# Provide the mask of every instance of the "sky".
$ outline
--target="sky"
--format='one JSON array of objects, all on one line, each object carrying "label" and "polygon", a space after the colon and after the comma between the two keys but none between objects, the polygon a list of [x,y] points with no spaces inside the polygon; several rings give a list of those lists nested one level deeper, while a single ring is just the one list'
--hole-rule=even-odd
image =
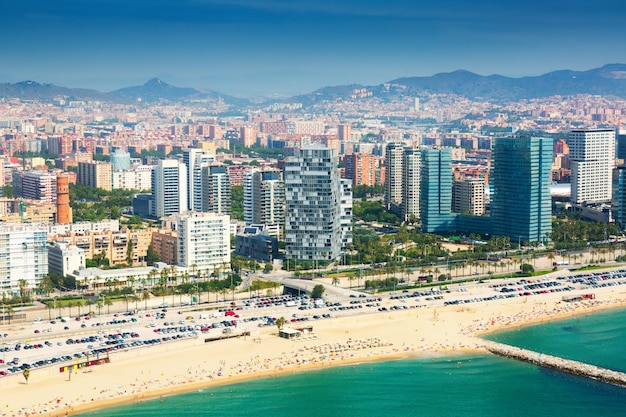
[{"label": "sky", "polygon": [[511,2],[503,0],[91,0],[4,0],[0,5],[0,82],[33,81],[108,91],[144,83],[155,76],[175,86],[203,88],[240,96],[305,94],[321,87],[350,84],[376,85],[404,76],[426,76],[463,69],[483,75],[498,74],[515,77],[538,75],[560,69],[587,70],[611,63],[626,63],[626,36],[623,32],[626,4],[623,0],[530,0]]}]

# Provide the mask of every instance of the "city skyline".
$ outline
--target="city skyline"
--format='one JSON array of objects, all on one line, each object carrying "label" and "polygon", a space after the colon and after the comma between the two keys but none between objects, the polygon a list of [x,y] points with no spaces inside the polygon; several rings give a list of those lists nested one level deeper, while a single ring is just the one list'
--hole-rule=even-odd
[{"label": "city skyline", "polygon": [[548,4],[534,0],[518,4],[504,4],[490,0],[469,3],[453,0],[432,4],[402,0],[390,0],[386,2],[345,0],[309,3],[287,2],[280,0],[182,0],[173,4],[160,0],[123,2],[116,0],[83,2],[72,0],[52,3],[36,0],[5,5],[0,20],[0,41],[4,46],[0,82],[16,82],[28,79],[65,86],[91,88],[107,91],[143,83],[154,76],[174,85],[211,89],[228,94],[268,95],[308,93],[320,87],[355,83],[374,85],[405,76],[426,76],[463,69],[483,75],[497,74],[514,77],[531,76],[562,69],[584,70],[610,63],[626,62],[619,29],[624,5],[615,0],[602,0],[593,3],[553,1]]}]

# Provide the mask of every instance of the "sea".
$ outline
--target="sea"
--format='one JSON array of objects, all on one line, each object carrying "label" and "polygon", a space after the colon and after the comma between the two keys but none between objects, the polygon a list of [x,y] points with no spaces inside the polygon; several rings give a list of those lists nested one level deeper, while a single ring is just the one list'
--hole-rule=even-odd
[{"label": "sea", "polygon": [[[475,416],[480,417],[511,416],[626,416],[626,388],[614,386],[517,361],[490,355],[467,355],[463,356],[446,356],[357,364],[204,389],[193,392],[127,405],[88,412],[80,416],[121,417],[234,416],[275,417],[314,416],[318,417],[421,416]],[[626,308],[489,335],[488,339],[626,372]]]}]

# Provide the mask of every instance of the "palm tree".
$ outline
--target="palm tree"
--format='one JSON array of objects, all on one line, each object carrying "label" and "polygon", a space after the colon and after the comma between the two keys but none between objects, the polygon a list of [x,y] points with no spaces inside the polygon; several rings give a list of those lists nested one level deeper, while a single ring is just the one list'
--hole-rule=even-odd
[{"label": "palm tree", "polygon": [[24,305],[25,299],[27,292],[28,283],[27,280],[23,279],[19,279],[18,281],[19,291],[22,306]]},{"label": "palm tree", "polygon": [[153,286],[155,285],[154,280],[159,273],[158,272],[156,269],[152,269],[148,274],[148,277],[150,281],[150,285]]},{"label": "palm tree", "polygon": [[145,308],[147,311],[147,302],[150,298],[150,292],[146,289],[144,287],[142,294],[142,299],[145,303],[144,309]]},{"label": "palm tree", "polygon": [[114,304],[110,298],[105,298],[104,303],[107,307],[108,314],[110,314],[110,306]]},{"label": "palm tree", "polygon": [[281,329],[282,330],[286,322],[286,321],[285,317],[281,316],[276,320],[276,324],[280,332]]},{"label": "palm tree", "polygon": [[339,281],[338,277],[333,277],[331,282],[333,286],[337,286],[339,284],[340,280]]},{"label": "palm tree", "polygon": [[135,275],[131,275],[127,277],[127,282],[130,284],[131,290],[132,288],[134,293],[134,284],[136,280],[136,276]]},{"label": "palm tree", "polygon": [[8,322],[9,326],[11,324],[11,320],[13,316],[14,310],[12,306],[11,305],[7,305],[4,309],[4,315],[6,319],[7,317],[9,324]]},{"label": "palm tree", "polygon": [[69,315],[71,318],[72,314],[71,311],[73,306],[75,305],[75,300],[68,300],[66,306],[68,307],[69,311]]},{"label": "palm tree", "polygon": [[138,310],[138,303],[141,299],[141,298],[134,294],[130,296],[130,300],[134,302],[135,302],[135,310]]}]

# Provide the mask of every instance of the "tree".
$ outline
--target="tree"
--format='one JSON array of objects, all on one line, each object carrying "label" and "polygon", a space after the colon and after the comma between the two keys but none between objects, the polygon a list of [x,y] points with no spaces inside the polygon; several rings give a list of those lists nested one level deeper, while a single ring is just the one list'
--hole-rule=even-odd
[{"label": "tree", "polygon": [[282,330],[286,322],[286,320],[284,316],[280,316],[276,321],[276,324],[279,330]]},{"label": "tree", "polygon": [[142,294],[142,299],[145,303],[145,308],[147,311],[147,302],[150,298],[150,292],[146,289],[144,287]]},{"label": "tree", "polygon": [[333,277],[331,282],[333,286],[337,286],[339,284],[340,280],[339,281],[338,277]]},{"label": "tree", "polygon": [[23,305],[26,300],[27,289],[28,285],[28,281],[24,279],[20,279],[18,280],[19,292],[21,301],[22,305]]},{"label": "tree", "polygon": [[12,185],[8,184],[9,185],[4,185],[2,191],[2,196],[5,197],[9,198],[13,198],[13,189]]},{"label": "tree", "polygon": [[27,385],[28,383],[28,382],[30,374],[30,369],[26,368],[23,372],[23,376],[26,382]]},{"label": "tree", "polygon": [[107,311],[109,315],[110,313],[110,306],[114,304],[110,298],[105,298],[104,303],[107,307]]},{"label": "tree", "polygon": [[315,285],[312,291],[312,298],[322,298],[325,291],[325,287],[323,285],[319,284],[318,284],[316,285]]},{"label": "tree", "polygon": [[534,271],[534,267],[531,265],[526,263],[522,263],[520,267],[522,273],[525,274],[532,274]]},{"label": "tree", "polygon": [[148,247],[146,255],[146,262],[148,266],[152,266],[155,262],[159,262],[160,260],[159,254],[154,249],[153,245],[151,243]]},{"label": "tree", "polygon": [[133,265],[133,244],[132,239],[129,239],[127,244],[126,257],[127,263],[131,268]]}]

